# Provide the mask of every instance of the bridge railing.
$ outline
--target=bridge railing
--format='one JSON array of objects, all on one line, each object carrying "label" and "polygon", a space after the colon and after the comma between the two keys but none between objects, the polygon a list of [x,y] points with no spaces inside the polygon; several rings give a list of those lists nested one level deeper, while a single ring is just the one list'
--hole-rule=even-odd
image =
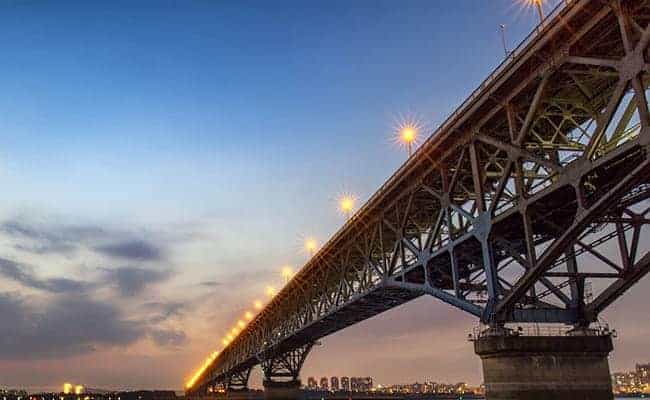
[{"label": "bridge railing", "polygon": [[554,336],[552,337],[581,335],[592,336],[612,336],[616,337],[616,331],[611,329],[607,323],[602,321],[599,321],[590,325],[589,329],[577,330],[572,326],[569,325],[561,326],[554,324],[535,323],[514,325],[509,325],[497,329],[484,326],[476,326],[468,336],[469,341],[474,341],[482,337],[491,336],[495,335],[537,337]]}]

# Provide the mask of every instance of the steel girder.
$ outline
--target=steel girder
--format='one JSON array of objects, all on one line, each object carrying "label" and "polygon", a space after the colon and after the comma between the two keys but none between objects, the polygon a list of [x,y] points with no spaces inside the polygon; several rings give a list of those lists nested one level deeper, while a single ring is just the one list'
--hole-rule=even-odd
[{"label": "steel girder", "polygon": [[299,374],[303,364],[307,356],[313,347],[313,343],[309,343],[292,349],[282,354],[280,354],[274,357],[262,360],[262,369],[264,373],[264,377],[265,381],[291,381],[295,382],[299,381]]},{"label": "steel girder", "polygon": [[427,293],[489,323],[526,322],[556,322],[585,325],[595,320],[599,313],[650,270],[647,236],[650,219],[650,116],[647,99],[650,76],[648,45],[650,41],[650,0],[573,0],[545,24],[458,109],[320,251],[228,347],[221,353],[200,382],[216,382],[232,373],[281,356],[336,331]]}]

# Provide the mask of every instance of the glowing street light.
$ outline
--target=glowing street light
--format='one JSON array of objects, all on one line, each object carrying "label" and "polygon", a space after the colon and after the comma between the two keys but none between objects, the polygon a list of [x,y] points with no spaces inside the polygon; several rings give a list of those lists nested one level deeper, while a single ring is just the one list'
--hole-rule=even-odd
[{"label": "glowing street light", "polygon": [[243,329],[246,325],[246,324],[243,320],[239,320],[238,322],[238,326]]},{"label": "glowing street light", "polygon": [[407,147],[409,158],[412,154],[413,145],[416,141],[418,137],[419,130],[417,125],[409,123],[401,127],[399,134],[399,138],[402,143]]},{"label": "glowing street light", "polygon": [[262,301],[258,300],[257,299],[254,303],[254,308],[257,310],[261,310],[263,308],[263,304]]},{"label": "glowing street light", "polygon": [[312,256],[314,256],[317,250],[318,246],[318,245],[317,241],[313,238],[310,237],[305,240],[304,246],[306,251]]},{"label": "glowing street light", "polygon": [[270,297],[271,297],[275,296],[276,292],[275,288],[274,288],[271,286],[267,286],[266,290],[266,294]]},{"label": "glowing street light", "polygon": [[285,280],[285,283],[288,283],[292,277],[294,273],[293,270],[290,266],[284,266],[282,269],[282,275]]},{"label": "glowing street light", "polygon": [[225,347],[226,346],[229,344],[229,340],[226,338],[225,337],[222,341],[222,343]]},{"label": "glowing street light", "polygon": [[339,209],[348,219],[351,217],[355,207],[356,199],[354,196],[348,194],[342,195],[339,199]]},{"label": "glowing street light", "polygon": [[252,320],[254,316],[252,312],[248,311],[245,314],[245,316],[246,320],[250,321]]}]

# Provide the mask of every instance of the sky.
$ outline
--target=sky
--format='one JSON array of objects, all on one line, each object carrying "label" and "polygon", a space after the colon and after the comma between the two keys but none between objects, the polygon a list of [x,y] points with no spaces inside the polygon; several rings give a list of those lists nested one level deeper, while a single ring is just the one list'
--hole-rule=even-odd
[{"label": "sky", "polygon": [[[58,389],[64,380],[104,389],[167,388],[180,390],[185,380],[256,298],[263,298],[266,285],[280,286],[282,265],[302,266],[307,258],[301,243],[309,235],[323,242],[345,222],[336,209],[336,195],[349,191],[366,200],[405,159],[407,153],[392,142],[394,125],[404,116],[416,116],[430,126],[437,126],[504,58],[499,25],[506,24],[506,44],[510,49],[534,27],[537,13],[510,0],[269,2],[263,1],[114,1],[108,2],[0,0],[0,181],[3,187],[0,208],[0,387],[24,387],[31,390]],[[476,320],[430,297],[422,298],[323,339],[307,360],[301,376],[372,376],[382,384],[429,380],[481,382],[480,363],[466,339]],[[611,362],[613,370],[633,368],[635,361],[650,361],[648,312],[640,306],[650,285],[644,280],[604,315],[619,332]],[[262,381],[258,369],[251,378],[254,386]]]}]

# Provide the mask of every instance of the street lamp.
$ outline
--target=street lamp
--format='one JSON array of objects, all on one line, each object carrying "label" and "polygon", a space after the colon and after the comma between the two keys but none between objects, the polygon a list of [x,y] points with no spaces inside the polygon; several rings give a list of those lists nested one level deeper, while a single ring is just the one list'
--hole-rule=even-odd
[{"label": "street lamp", "polygon": [[509,54],[507,49],[505,35],[506,25],[504,24],[500,24],[501,37],[502,41],[503,48],[506,59],[507,58]]},{"label": "street lamp", "polygon": [[418,129],[417,125],[413,124],[407,124],[402,126],[399,132],[399,139],[407,148],[409,158],[412,154],[413,143],[416,142],[418,134]]},{"label": "street lamp", "polygon": [[293,274],[293,269],[289,266],[284,266],[282,269],[282,275],[285,280],[285,283],[288,283],[291,278],[292,278]]},{"label": "street lamp", "polygon": [[306,251],[313,257],[315,254],[318,247],[318,245],[317,241],[313,238],[310,237],[305,240],[304,246]]},{"label": "street lamp", "polygon": [[339,210],[349,219],[352,215],[352,213],[354,209],[356,200],[354,196],[350,195],[342,195],[339,199]]}]

